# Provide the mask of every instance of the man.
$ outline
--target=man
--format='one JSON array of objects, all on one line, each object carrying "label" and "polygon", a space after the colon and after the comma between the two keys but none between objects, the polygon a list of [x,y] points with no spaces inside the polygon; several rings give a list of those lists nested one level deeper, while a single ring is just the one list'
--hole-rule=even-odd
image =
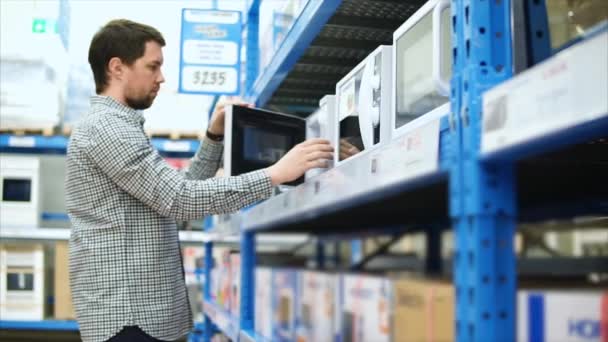
[{"label": "man", "polygon": [[70,277],[74,304],[82,338],[85,342],[110,341],[151,341],[180,339],[192,329],[192,320],[183,274],[176,220],[200,219],[205,215],[232,212],[270,196],[272,186],[297,179],[308,169],[325,166],[326,160],[333,158],[332,149],[327,141],[318,139],[305,142],[295,147],[273,166],[237,177],[211,178],[218,168],[223,147],[221,140],[224,129],[224,108],[220,104],[213,114],[206,135],[187,172],[182,174],[170,168],[152,147],[143,130],[143,117],[140,111],[151,106],[164,79],[162,72],[164,38],[155,28],[125,20],[113,20],[106,25],[93,37],[89,51],[89,60],[95,79],[97,96],[92,96],[90,113],[73,130],[67,153],[66,202],[72,225],[70,244]]}]

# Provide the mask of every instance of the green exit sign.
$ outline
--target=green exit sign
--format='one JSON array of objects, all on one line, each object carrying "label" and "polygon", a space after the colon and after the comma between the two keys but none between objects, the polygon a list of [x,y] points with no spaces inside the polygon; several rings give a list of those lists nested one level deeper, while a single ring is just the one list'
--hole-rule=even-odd
[{"label": "green exit sign", "polygon": [[48,33],[58,33],[57,21],[56,20],[40,18],[34,18],[32,22],[32,32],[35,33],[41,33],[39,34]]}]

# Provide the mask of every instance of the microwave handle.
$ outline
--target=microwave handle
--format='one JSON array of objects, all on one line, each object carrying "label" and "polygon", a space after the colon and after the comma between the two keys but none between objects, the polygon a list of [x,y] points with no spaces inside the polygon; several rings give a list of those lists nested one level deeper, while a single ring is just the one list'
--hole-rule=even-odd
[{"label": "microwave handle", "polygon": [[443,71],[442,68],[441,57],[449,51],[442,51],[442,45],[441,37],[442,27],[441,14],[445,9],[450,7],[450,0],[439,0],[433,10],[432,24],[433,40],[433,80],[438,91],[442,95],[449,96],[450,88],[449,80],[442,79],[441,76]]}]

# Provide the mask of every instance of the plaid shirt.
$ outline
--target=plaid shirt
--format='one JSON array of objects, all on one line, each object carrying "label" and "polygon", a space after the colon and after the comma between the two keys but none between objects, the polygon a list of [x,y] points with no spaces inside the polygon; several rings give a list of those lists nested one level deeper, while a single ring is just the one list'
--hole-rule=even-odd
[{"label": "plaid shirt", "polygon": [[72,134],[67,152],[66,202],[72,225],[70,241],[70,279],[73,299],[82,339],[86,342],[106,341],[126,326],[136,325],[153,337],[165,340],[176,340],[192,330],[192,319],[184,279],[176,221],[199,219],[206,215],[232,212],[271,195],[271,183],[267,174],[262,170],[236,177],[212,178],[218,168],[224,144],[204,140],[187,172],[181,173],[171,168],[151,145],[143,130],[144,119],[142,113],[121,104],[110,97],[92,96],[90,113],[82,119]]}]

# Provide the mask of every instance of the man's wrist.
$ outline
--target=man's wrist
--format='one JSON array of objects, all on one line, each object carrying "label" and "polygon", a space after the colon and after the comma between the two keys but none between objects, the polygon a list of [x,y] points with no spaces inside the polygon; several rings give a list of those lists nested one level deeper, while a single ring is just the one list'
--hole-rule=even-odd
[{"label": "man's wrist", "polygon": [[216,142],[220,142],[224,140],[224,135],[222,134],[218,134],[214,133],[211,129],[208,129],[205,134],[207,138],[211,140]]}]

